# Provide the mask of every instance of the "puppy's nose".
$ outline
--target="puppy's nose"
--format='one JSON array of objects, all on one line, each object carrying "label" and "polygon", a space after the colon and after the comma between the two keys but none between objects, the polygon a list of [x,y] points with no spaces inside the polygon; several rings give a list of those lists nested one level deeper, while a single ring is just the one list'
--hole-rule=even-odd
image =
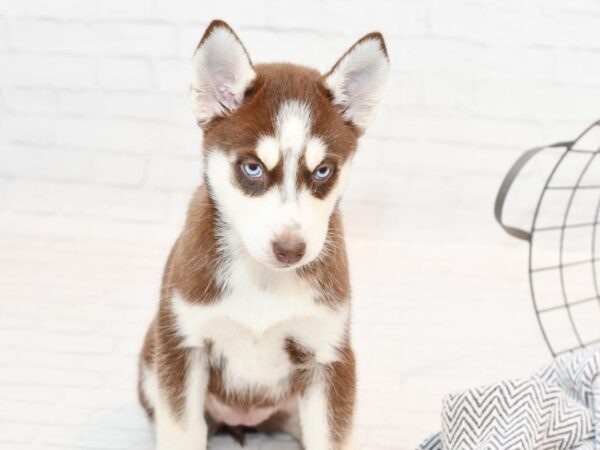
[{"label": "puppy's nose", "polygon": [[287,264],[292,264],[298,262],[304,256],[306,248],[305,242],[299,238],[290,236],[282,236],[282,237],[274,240],[272,244],[273,251],[278,261]]}]

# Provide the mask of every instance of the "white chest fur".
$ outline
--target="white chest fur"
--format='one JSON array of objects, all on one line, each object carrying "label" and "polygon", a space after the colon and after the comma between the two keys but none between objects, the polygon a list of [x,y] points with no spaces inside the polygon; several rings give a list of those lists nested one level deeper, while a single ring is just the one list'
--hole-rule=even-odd
[{"label": "white chest fur", "polygon": [[224,372],[226,384],[231,389],[241,389],[261,387],[273,389],[288,377],[294,368],[285,349],[286,339],[291,339],[314,354],[318,363],[327,364],[337,360],[337,351],[345,335],[349,313],[348,306],[336,309],[314,302],[315,292],[308,283],[292,272],[267,272],[242,260],[237,262],[229,269],[226,281],[228,288],[221,299],[208,305],[191,304],[176,293],[171,300],[177,320],[178,330],[183,337],[185,346],[202,347],[208,341],[212,342],[212,354],[225,359]]}]

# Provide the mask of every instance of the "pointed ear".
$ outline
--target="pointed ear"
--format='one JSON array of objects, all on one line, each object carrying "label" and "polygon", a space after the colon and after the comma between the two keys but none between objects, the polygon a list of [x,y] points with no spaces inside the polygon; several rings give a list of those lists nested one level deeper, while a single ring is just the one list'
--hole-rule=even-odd
[{"label": "pointed ear", "polygon": [[255,72],[246,50],[233,30],[224,21],[216,20],[210,23],[193,56],[193,72],[190,93],[191,108],[199,124],[204,124],[218,116],[225,116],[237,109],[243,100],[244,92],[255,77]]},{"label": "pointed ear", "polygon": [[363,37],[350,48],[324,77],[325,84],[333,96],[333,103],[345,119],[364,131],[374,118],[389,72],[389,61],[383,36],[376,32]]}]

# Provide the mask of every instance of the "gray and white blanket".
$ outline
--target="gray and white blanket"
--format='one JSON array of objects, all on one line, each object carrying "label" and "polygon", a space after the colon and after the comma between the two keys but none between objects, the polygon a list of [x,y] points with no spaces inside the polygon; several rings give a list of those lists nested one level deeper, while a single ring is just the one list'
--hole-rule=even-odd
[{"label": "gray and white blanket", "polygon": [[442,418],[442,431],[425,441],[417,450],[591,450],[600,449],[600,348],[585,349],[559,357],[550,365],[527,379],[505,381],[447,396],[443,399]]}]

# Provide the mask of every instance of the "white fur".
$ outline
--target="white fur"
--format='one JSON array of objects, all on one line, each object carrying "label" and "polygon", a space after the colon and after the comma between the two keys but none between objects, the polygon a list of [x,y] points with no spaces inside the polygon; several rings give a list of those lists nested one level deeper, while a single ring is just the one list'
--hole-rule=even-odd
[{"label": "white fur", "polygon": [[241,244],[240,250],[248,252],[254,259],[267,266],[274,268],[281,268],[272,251],[272,241],[285,233],[293,233],[306,242],[306,251],[304,257],[292,268],[312,261],[321,253],[327,234],[331,214],[341,195],[349,169],[350,161],[338,168],[340,173],[336,185],[324,199],[318,199],[305,189],[297,190],[297,168],[304,151],[309,149],[311,162],[321,157],[325,149],[317,144],[317,138],[310,136],[310,114],[306,106],[296,101],[283,104],[277,117],[277,129],[275,138],[283,154],[284,168],[283,190],[274,187],[264,194],[256,197],[248,197],[235,185],[233,170],[235,159],[218,149],[210,149],[208,154],[206,172],[208,176],[208,182],[225,220],[233,230],[235,238],[232,245]]},{"label": "white fur", "polygon": [[322,381],[316,380],[309,388],[300,401],[299,406],[299,412],[302,429],[302,436],[303,446],[305,450],[333,450],[333,438],[329,421],[329,413],[328,400],[325,385]]},{"label": "white fur", "polygon": [[214,29],[202,44],[195,52],[193,58],[193,70],[190,94],[191,108],[198,122],[203,124],[216,116],[224,116],[236,109],[241,103],[245,90],[256,75],[251,63],[241,43],[229,29],[223,26],[219,26]]},{"label": "white fur", "polygon": [[383,50],[381,43],[378,39],[372,38],[359,43],[347,54],[340,60],[338,65],[326,78],[325,83],[332,93],[337,107],[342,111],[345,118],[364,130],[373,120],[376,112],[376,108],[383,94],[383,89],[389,73],[389,61]]},{"label": "white fur", "polygon": [[308,138],[312,121],[310,110],[306,104],[297,100],[289,100],[282,104],[277,114],[276,123],[276,130],[277,138],[284,152],[293,154],[299,156]]},{"label": "white fur", "polygon": [[284,194],[287,199],[293,199],[297,194],[297,169],[300,157],[308,140],[312,121],[310,112],[306,104],[293,100],[284,103],[280,108],[276,120],[276,134],[284,156]]},{"label": "white fur", "polygon": [[[305,255],[292,269],[313,260],[331,248],[324,248],[332,212],[340,199],[351,160],[340,167],[337,182],[325,198],[319,200],[305,188],[298,189],[297,172],[302,158],[311,172],[327,157],[327,147],[320,137],[311,135],[313,120],[309,106],[297,99],[282,103],[274,119],[275,135],[261,137],[256,148],[257,155],[269,170],[283,162],[283,183],[258,196],[246,196],[238,187],[234,176],[235,156],[216,148],[207,148],[206,177],[212,197],[218,204],[220,221],[215,230],[221,249],[226,253],[223,264],[215,275],[223,290],[222,296],[214,303],[195,305],[175,290],[169,302],[175,317],[175,331],[192,354],[188,362],[183,413],[178,417],[174,415],[153,367],[142,367],[141,387],[155,413],[157,450],[206,450],[207,428],[204,418],[205,408],[216,418],[232,425],[257,425],[277,410],[291,411],[293,420],[287,426],[297,437],[299,418],[304,450],[333,450],[334,446],[330,424],[328,390],[324,369],[341,358],[337,351],[347,338],[350,310],[348,301],[334,307],[321,304],[315,287],[293,270],[284,271],[272,252],[272,243],[279,235],[292,233],[307,243]],[[256,75],[244,48],[227,26],[216,26],[193,56],[193,73],[190,97],[192,109],[199,123],[205,123],[217,116],[225,116],[239,107],[245,91]],[[388,60],[378,39],[369,39],[358,44],[344,57],[325,81],[344,117],[363,129],[371,122],[388,70]],[[206,392],[209,379],[209,366],[222,368],[225,389],[233,393],[256,389],[280,400],[279,404],[242,410],[223,403]],[[285,348],[289,338],[315,356],[310,385],[300,397],[286,398],[288,385],[297,369]],[[343,443],[343,450],[350,448],[348,443]]]},{"label": "white fur", "polygon": [[193,351],[188,364],[186,381],[184,407],[180,418],[175,416],[167,400],[167,392],[163,391],[158,382],[157,376],[153,369],[149,367],[143,368],[143,375],[142,388],[147,399],[154,410],[155,418],[156,450],[199,450],[206,449],[207,439],[207,427],[204,417],[204,405],[206,389],[208,382],[208,372],[205,358],[201,356],[200,351]]},{"label": "white fur", "polygon": [[278,141],[274,137],[270,136],[263,136],[259,141],[256,148],[256,154],[264,164],[268,170],[272,170],[278,163],[280,158],[279,145]]},{"label": "white fur", "polygon": [[[225,219],[234,232],[234,244],[241,243],[239,250],[246,251],[255,259],[265,265],[274,268],[280,267],[272,251],[272,241],[283,233],[292,231],[306,242],[306,253],[297,265],[309,263],[320,254],[326,238],[331,214],[341,195],[349,167],[348,163],[339,168],[340,174],[336,185],[325,199],[318,199],[305,189],[291,197],[286,193],[274,187],[261,196],[252,197],[245,195],[234,183],[233,171],[234,159],[217,150],[212,150],[207,157],[207,171],[209,183]],[[295,165],[291,165],[295,173]]]},{"label": "white fur", "polygon": [[155,408],[158,402],[158,381],[156,373],[151,367],[145,366],[142,369],[141,378],[142,376],[142,389],[148,402],[152,408]]},{"label": "white fur", "polygon": [[322,162],[326,154],[326,147],[324,143],[320,138],[316,137],[311,137],[308,142],[306,146],[305,158],[306,164],[309,170],[314,171],[318,165]]},{"label": "white fur", "polygon": [[172,299],[179,334],[184,338],[184,345],[192,347],[202,347],[208,339],[212,342],[213,364],[219,364],[221,355],[225,357],[226,363],[223,367],[227,388],[241,390],[258,387],[269,390],[275,396],[281,394],[278,390],[294,369],[285,348],[286,339],[290,338],[314,353],[317,363],[328,364],[338,359],[337,348],[342,344],[345,334],[349,315],[347,305],[338,310],[315,303],[315,293],[306,281],[293,272],[276,272],[266,268],[247,256],[235,259],[220,277],[227,287],[225,295],[217,303],[206,305],[193,305],[176,293]]}]

